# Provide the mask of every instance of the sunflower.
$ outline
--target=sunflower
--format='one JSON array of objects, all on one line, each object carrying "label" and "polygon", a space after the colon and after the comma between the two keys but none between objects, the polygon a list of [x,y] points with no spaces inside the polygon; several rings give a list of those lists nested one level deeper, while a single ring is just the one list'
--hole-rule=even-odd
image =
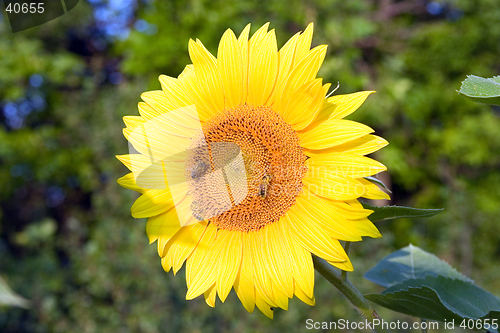
[{"label": "sunflower", "polygon": [[214,308],[217,294],[223,303],[233,287],[246,310],[252,312],[256,305],[266,316],[273,318],[273,307],[288,308],[288,299],[296,296],[308,305],[314,305],[314,273],[312,253],[343,270],[350,271],[354,268],[339,241],[360,241],[362,236],[381,237],[379,230],[366,218],[372,211],[364,209],[357,199],[388,199],[387,195],[366,178],[386,169],[384,165],[365,156],[385,146],[388,142],[373,134],[372,128],[356,122],[342,119],[356,110],[373,91],[327,97],[330,86],[316,76],[326,54],[326,44],[311,48],[313,29],[312,23],[301,33],[297,33],[278,50],[275,32],[264,25],[249,38],[250,24],[237,37],[229,28],[222,37],[215,58],[199,40],[189,40],[189,54],[192,61],[177,78],[160,75],[161,90],[142,93],[138,107],[140,116],[124,116],[124,134],[132,148],[132,154],[117,156],[132,172],[119,179],[118,184],[142,194],[130,209],[134,218],[148,218],[146,228],[150,243],[156,242],[163,269],[176,273],[186,261],[187,300],[193,299],[203,294],[208,305]]}]

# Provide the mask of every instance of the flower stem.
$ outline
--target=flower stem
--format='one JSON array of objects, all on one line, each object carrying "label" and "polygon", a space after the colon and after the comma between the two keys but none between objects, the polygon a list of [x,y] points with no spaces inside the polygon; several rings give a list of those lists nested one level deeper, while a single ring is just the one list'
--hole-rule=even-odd
[{"label": "flower stem", "polygon": [[[381,322],[380,318],[376,311],[371,307],[370,303],[348,279],[343,279],[342,275],[338,272],[326,261],[313,255],[314,268],[325,278],[342,292],[354,306],[361,316],[369,321],[377,320]],[[388,331],[378,326],[374,327],[374,331],[379,333],[388,332]]]},{"label": "flower stem", "polygon": [[[342,281],[347,281],[348,278],[347,271],[345,271],[343,270],[341,274],[342,274],[341,277],[342,277]],[[346,242],[344,248],[344,249],[346,253],[347,255],[348,253],[349,247],[351,242],[347,241]]]}]

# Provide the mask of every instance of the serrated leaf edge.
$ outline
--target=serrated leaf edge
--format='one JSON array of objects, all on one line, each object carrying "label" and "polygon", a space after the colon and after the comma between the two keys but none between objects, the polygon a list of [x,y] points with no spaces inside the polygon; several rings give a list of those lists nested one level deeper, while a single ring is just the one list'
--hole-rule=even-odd
[{"label": "serrated leaf edge", "polygon": [[484,78],[479,76],[473,75],[467,75],[467,78],[461,82],[461,85],[460,90],[456,90],[458,93],[464,96],[475,99],[488,99],[500,97],[500,94],[498,95],[483,96],[479,96],[467,94],[461,91],[464,84],[469,78],[477,78],[490,81],[491,82],[496,85],[500,85],[500,82],[495,81],[491,79],[494,78],[500,77],[500,75],[494,76],[491,78]]}]

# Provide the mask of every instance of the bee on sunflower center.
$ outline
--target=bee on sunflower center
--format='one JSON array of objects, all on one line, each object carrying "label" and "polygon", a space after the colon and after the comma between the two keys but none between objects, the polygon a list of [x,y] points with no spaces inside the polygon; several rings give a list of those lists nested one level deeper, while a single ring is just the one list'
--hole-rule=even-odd
[{"label": "bee on sunflower center", "polygon": [[264,175],[258,187],[258,196],[264,199],[268,196],[270,187],[271,177],[269,174],[265,174],[267,175]]}]

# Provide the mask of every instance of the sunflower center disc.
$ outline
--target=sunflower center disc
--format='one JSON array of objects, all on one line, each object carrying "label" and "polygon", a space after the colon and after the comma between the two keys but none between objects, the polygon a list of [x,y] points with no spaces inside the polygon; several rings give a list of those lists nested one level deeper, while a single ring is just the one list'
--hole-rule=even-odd
[{"label": "sunflower center disc", "polygon": [[[280,116],[267,107],[254,108],[246,105],[240,106],[220,113],[204,124],[203,131],[208,147],[212,147],[216,143],[232,143],[240,147],[243,158],[244,175],[246,179],[245,197],[236,204],[234,199],[232,207],[208,219],[219,228],[229,230],[248,231],[257,230],[268,224],[278,221],[294,203],[303,186],[302,179],[307,170],[305,163],[306,157],[301,146],[297,135],[291,126],[284,121]],[[210,185],[199,186],[200,182],[194,182],[189,191],[194,198],[210,197]],[[193,212],[195,216],[204,210],[203,206],[212,207],[214,204],[197,198]],[[213,152],[205,155],[213,161],[197,162],[196,168],[191,167],[187,169],[197,171],[201,165],[214,169]]]}]

